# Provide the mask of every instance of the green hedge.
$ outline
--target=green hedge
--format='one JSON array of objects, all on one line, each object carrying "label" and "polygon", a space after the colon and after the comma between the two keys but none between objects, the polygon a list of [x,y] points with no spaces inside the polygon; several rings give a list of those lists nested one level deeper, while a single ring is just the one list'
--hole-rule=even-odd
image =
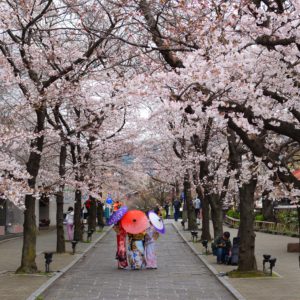
[{"label": "green hedge", "polygon": [[264,216],[261,214],[259,214],[255,216],[255,220],[258,221],[264,221]]},{"label": "green hedge", "polygon": [[239,219],[240,219],[240,213],[235,210],[230,209],[229,211],[228,209],[227,216],[228,216],[232,218]]}]

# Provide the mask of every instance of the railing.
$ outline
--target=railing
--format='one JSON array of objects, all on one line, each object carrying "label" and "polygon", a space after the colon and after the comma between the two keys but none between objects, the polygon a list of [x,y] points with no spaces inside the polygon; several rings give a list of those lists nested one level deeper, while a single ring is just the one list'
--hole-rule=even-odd
[{"label": "railing", "polygon": [[238,219],[233,218],[226,215],[225,214],[224,222],[231,227],[236,228],[240,227],[239,226],[239,224],[240,220]]},{"label": "railing", "polygon": [[[293,224],[287,224],[271,222],[263,221],[254,221],[254,229],[258,231],[260,231],[272,233],[286,234],[286,233],[298,235],[299,230],[297,225]],[[239,226],[240,220],[225,215],[224,222],[231,227],[236,228],[240,227]]]}]

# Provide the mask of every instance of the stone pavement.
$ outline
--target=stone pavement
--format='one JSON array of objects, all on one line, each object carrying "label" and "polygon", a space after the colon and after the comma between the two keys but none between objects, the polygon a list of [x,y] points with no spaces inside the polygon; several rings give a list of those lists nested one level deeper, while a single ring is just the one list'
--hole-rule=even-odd
[{"label": "stone pavement", "polygon": [[[5,240],[0,242],[0,300],[25,300],[37,289],[49,279],[49,277],[43,273],[31,275],[18,275],[13,272],[20,266],[22,249],[23,237],[18,237],[10,240]],[[41,230],[37,237],[37,256],[36,260],[39,270],[43,272],[45,271],[44,258],[43,251],[55,251],[56,245],[56,230]],[[66,247],[68,252],[64,254],[53,254],[53,261],[50,265],[50,271],[58,271],[68,265],[90,245],[89,243],[79,243],[76,248],[76,255],[71,255],[71,243],[67,242]],[[94,233],[93,240],[96,240],[101,234],[99,233]]]},{"label": "stone pavement", "polygon": [[[258,232],[256,232],[256,246],[255,251],[258,268],[262,271],[262,266],[263,254],[270,254],[278,259],[277,260],[274,270],[280,276],[276,278],[262,278],[232,279],[226,277],[226,280],[248,300],[283,300],[300,300],[300,271],[298,257],[300,253],[287,253],[287,243],[298,243],[300,239],[279,235],[275,235]],[[228,272],[231,270],[236,269],[236,266],[218,265],[216,263],[216,257],[209,255],[201,255],[202,258],[206,260],[208,264],[215,268],[219,272]],[[179,221],[176,225],[179,231],[184,235],[187,240],[191,241],[191,235],[189,231],[183,231]],[[201,254],[205,253],[203,246],[199,243],[191,243],[196,249]],[[231,239],[237,235],[237,230],[224,226],[224,231],[229,231],[231,234]],[[209,249],[211,252],[211,248],[209,244]]]},{"label": "stone pavement", "polygon": [[58,299],[60,300],[105,299],[111,300],[116,299],[190,299],[194,300],[199,299],[207,300],[228,299],[235,299],[224,287],[196,256],[178,234],[172,225],[168,224],[166,234],[161,236],[157,242],[158,254],[158,270],[118,270],[114,259],[116,246],[115,235],[112,231],[106,236],[80,261],[62,276],[43,293],[43,299],[47,299],[51,300]]},{"label": "stone pavement", "polygon": [[[129,294],[134,299],[195,299],[221,299],[219,294],[227,299],[233,299],[210,272],[200,263],[198,259],[178,236],[168,224],[168,234],[160,238],[158,242],[159,258],[159,270],[127,271],[117,270],[114,260],[115,250],[115,239],[113,231],[102,240],[86,255],[45,292],[46,299],[93,299],[92,294],[97,299],[113,299],[110,294],[119,295],[119,299],[128,299]],[[286,253],[287,242],[298,242],[298,239],[284,236],[267,234],[258,232],[256,240],[256,253],[258,268],[262,269],[262,254],[271,254],[278,259],[274,270],[279,274],[279,278],[239,279],[230,279],[223,277],[228,282],[248,300],[282,300],[300,300],[300,270],[298,260],[298,253]],[[49,277],[43,274],[33,275],[17,275],[13,273],[20,264],[22,244],[22,238],[18,238],[0,242],[0,300],[25,300],[42,285],[46,283]],[[40,270],[44,271],[43,251],[54,251],[56,238],[55,231],[41,231],[37,239],[37,263]],[[50,267],[52,271],[59,271],[76,259],[91,244],[81,243],[77,246],[78,254],[74,256],[68,253],[61,255],[54,255],[54,259]],[[211,255],[203,255],[204,250],[201,244],[188,242],[198,251],[198,255],[219,272],[227,272],[236,267],[216,264],[216,258]],[[186,240],[191,240],[190,231],[183,231],[178,221],[177,226],[180,233],[184,235]],[[55,293],[56,288],[69,295],[64,298],[49,293]],[[232,237],[236,235],[236,229],[223,228],[230,231]],[[71,252],[71,245],[67,242],[67,250]],[[99,232],[93,236],[93,240],[100,236]],[[68,288],[64,289],[64,284],[71,284]],[[103,298],[106,292],[110,297]]]}]

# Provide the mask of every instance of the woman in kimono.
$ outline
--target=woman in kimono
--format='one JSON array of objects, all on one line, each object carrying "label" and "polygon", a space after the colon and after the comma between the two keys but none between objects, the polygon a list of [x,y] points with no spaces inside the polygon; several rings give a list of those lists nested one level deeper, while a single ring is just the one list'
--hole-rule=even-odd
[{"label": "woman in kimono", "polygon": [[137,270],[141,269],[145,267],[144,246],[144,242],[145,232],[137,234],[128,234],[128,244],[129,242],[128,249],[128,258],[130,266],[132,270]]},{"label": "woman in kimono", "polygon": [[146,230],[145,241],[145,252],[146,268],[149,269],[157,269],[157,260],[156,251],[155,242],[159,236],[159,233],[158,233],[150,222],[150,228],[149,226]]},{"label": "woman in kimono", "polygon": [[118,261],[118,269],[124,269],[128,266],[126,250],[126,232],[121,225],[119,221],[113,228],[117,234],[117,249],[116,258]]}]

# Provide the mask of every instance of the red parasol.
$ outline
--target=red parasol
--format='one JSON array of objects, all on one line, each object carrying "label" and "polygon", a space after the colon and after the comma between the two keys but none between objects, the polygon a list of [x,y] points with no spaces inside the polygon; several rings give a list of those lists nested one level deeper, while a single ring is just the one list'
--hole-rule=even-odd
[{"label": "red parasol", "polygon": [[132,234],[137,234],[142,232],[146,230],[149,226],[148,218],[144,212],[137,210],[132,210],[127,212],[121,220],[121,224],[125,231]]}]

